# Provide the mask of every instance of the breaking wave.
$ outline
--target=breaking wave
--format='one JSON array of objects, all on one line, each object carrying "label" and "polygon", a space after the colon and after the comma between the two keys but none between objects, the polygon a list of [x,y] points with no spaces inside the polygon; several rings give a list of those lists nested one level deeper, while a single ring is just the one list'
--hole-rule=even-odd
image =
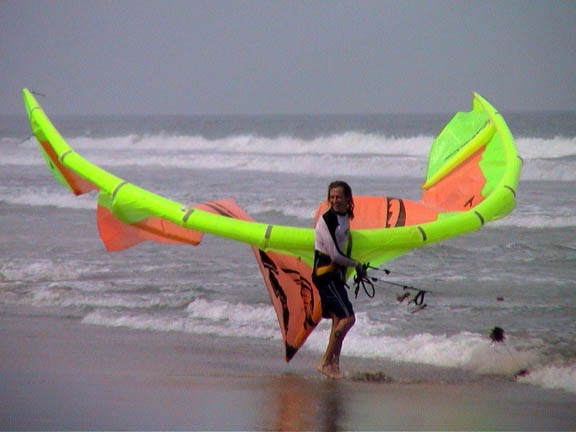
[{"label": "breaking wave", "polygon": [[[250,135],[233,136],[212,140],[199,136],[132,135],[109,138],[82,137],[70,139],[69,144],[90,161],[107,167],[124,166],[157,166],[167,168],[194,169],[223,169],[289,173],[312,175],[330,175],[335,169],[343,175],[367,175],[376,177],[423,178],[426,168],[428,151],[434,137],[422,135],[409,138],[390,137],[382,135],[348,132],[305,140],[300,138],[288,137],[267,138]],[[557,137],[552,139],[536,138],[520,138],[515,141],[525,163],[522,174],[522,180],[576,181],[576,138]],[[32,140],[19,145],[12,139],[3,137],[0,146],[10,149],[3,156],[0,165],[40,165],[44,162]]]}]

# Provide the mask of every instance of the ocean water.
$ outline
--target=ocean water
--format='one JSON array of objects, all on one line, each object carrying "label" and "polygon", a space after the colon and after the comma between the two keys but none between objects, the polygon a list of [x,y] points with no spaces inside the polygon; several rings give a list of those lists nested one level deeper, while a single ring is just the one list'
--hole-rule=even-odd
[{"label": "ocean water", "polygon": [[[398,291],[388,284],[378,284],[374,300],[361,295],[354,301],[358,322],[346,340],[343,355],[438,366],[485,376],[510,375],[526,367],[532,373],[518,380],[537,386],[576,392],[576,113],[504,113],[524,162],[514,213],[473,233],[416,250],[383,265],[391,271],[389,280],[428,289],[427,308],[416,313],[394,299]],[[75,197],[52,178],[29,131],[23,117],[1,117],[0,126],[0,305],[59,315],[93,325],[205,334],[218,338],[243,337],[247,344],[267,342],[283,351],[278,323],[249,246],[207,235],[199,247],[145,243],[123,252],[107,253],[100,242],[95,224],[96,195]],[[70,144],[86,158],[129,181],[186,204],[231,197],[257,221],[311,227],[314,209],[325,196],[327,183],[337,177],[348,181],[358,195],[389,195],[418,200],[430,144],[452,114],[350,116],[54,117],[53,122]],[[329,335],[329,324],[326,320],[313,333],[302,349],[322,353]],[[488,336],[494,325],[505,329],[506,344],[492,344]]]}]

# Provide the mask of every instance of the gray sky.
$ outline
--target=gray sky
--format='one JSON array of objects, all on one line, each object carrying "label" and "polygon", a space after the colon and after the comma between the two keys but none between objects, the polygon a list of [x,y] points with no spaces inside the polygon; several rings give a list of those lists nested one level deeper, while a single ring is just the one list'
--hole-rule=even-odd
[{"label": "gray sky", "polygon": [[49,95],[40,101],[50,114],[217,114],[451,112],[467,108],[471,91],[477,91],[503,111],[576,110],[576,1],[409,1],[287,1],[221,1],[217,0],[195,1],[106,1],[100,0],[56,1],[0,0],[0,114],[23,113],[20,91],[23,86]]}]

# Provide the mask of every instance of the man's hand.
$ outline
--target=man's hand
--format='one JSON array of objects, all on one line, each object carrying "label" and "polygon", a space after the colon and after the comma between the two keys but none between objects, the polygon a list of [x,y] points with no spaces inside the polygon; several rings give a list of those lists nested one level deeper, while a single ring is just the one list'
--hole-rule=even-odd
[{"label": "man's hand", "polygon": [[356,271],[357,275],[359,278],[363,278],[366,276],[367,272],[368,264],[363,264],[359,262],[358,262],[356,266]]}]

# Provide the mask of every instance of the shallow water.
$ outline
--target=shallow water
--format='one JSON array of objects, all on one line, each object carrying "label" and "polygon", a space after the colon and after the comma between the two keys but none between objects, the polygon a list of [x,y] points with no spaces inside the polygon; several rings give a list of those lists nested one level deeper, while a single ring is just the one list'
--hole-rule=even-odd
[{"label": "shallow water", "polygon": [[[516,209],[511,215],[472,234],[416,250],[384,265],[392,272],[390,280],[432,290],[426,297],[428,308],[416,313],[395,301],[396,288],[379,283],[374,300],[362,295],[355,301],[358,323],[345,341],[344,355],[453,368],[480,374],[511,374],[526,366],[532,373],[520,381],[576,393],[576,235],[576,147],[575,116],[569,113],[512,115],[509,124],[524,162]],[[74,316],[89,324],[147,329],[155,332],[178,331],[225,337],[245,337],[259,344],[264,340],[281,347],[277,321],[249,247],[207,235],[199,248],[147,243],[122,252],[105,253],[95,226],[95,194],[75,198],[51,177],[33,140],[21,142],[29,133],[23,120],[11,118],[9,124],[3,118],[0,139],[0,236],[2,243],[0,254],[0,303],[50,309],[63,316]],[[255,220],[310,227],[315,207],[324,197],[326,184],[335,176],[349,181],[358,195],[389,195],[418,200],[430,142],[450,116],[440,115],[393,116],[126,118],[69,118],[54,122],[72,146],[91,161],[136,184],[187,204],[232,196]],[[328,336],[329,323],[321,323],[303,349],[323,351]],[[494,325],[506,329],[506,345],[492,345],[488,336]]]}]

